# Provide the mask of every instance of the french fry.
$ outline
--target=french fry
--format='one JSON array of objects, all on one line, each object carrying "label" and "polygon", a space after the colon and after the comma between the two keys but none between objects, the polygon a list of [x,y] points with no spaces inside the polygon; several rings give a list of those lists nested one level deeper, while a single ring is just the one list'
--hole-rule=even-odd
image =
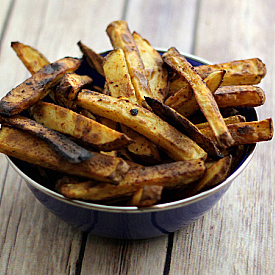
[{"label": "french fry", "polygon": [[103,76],[104,76],[103,65],[104,58],[99,54],[98,54],[90,48],[88,47],[80,41],[77,43],[80,49],[83,54],[89,65],[93,68],[100,74]]},{"label": "french fry", "polygon": [[232,145],[234,141],[231,136],[229,132],[217,105],[215,101],[211,92],[201,78],[196,72],[189,62],[174,48],[170,48],[163,56],[164,60],[172,69],[176,71],[186,79],[192,88],[195,95],[196,100],[206,118],[209,123],[212,130],[213,131],[219,147],[224,148],[228,147]]},{"label": "french fry", "polygon": [[25,66],[29,71],[32,75],[36,73],[45,66],[49,65],[50,63],[44,55],[34,48],[28,45],[18,42],[11,42],[11,46]]},{"label": "french fry", "polygon": [[78,163],[93,157],[93,153],[89,151],[78,145],[74,142],[58,132],[52,130],[38,123],[31,119],[18,115],[11,117],[0,117],[0,121],[2,125],[6,125],[20,129],[30,133],[46,141],[50,145],[52,149],[69,162],[74,163]]},{"label": "french fry", "polygon": [[110,95],[114,97],[124,96],[133,102],[137,104],[137,99],[135,95],[135,89],[131,81],[131,76],[130,76],[125,57],[123,50],[119,48],[112,51],[104,58],[103,68]]},{"label": "french fry", "polygon": [[92,148],[96,150],[109,151],[115,150],[126,146],[131,143],[131,139],[124,134],[107,127],[93,120],[79,114],[67,108],[62,107],[54,104],[41,101],[34,105],[30,110],[31,114],[36,121],[45,126],[49,128],[69,136],[73,137],[82,142],[88,147]]},{"label": "french fry", "polygon": [[[165,104],[171,107],[181,114],[186,117],[188,117],[192,115],[198,110],[199,110],[199,106],[198,104],[195,96],[190,85],[186,85],[173,95],[166,99]],[[219,70],[221,71],[215,71],[207,76],[204,80],[204,81],[208,88],[212,93],[214,93],[222,83],[225,72],[224,70]]]},{"label": "french fry", "polygon": [[174,160],[183,160],[203,158],[207,155],[205,151],[189,138],[148,110],[138,105],[131,102],[127,99],[123,98],[118,98],[118,99],[91,91],[87,90],[82,90],[78,95],[76,103],[79,106],[87,109],[93,113],[116,121],[127,126],[143,135],[157,145],[163,148]]},{"label": "french fry", "polygon": [[[199,75],[204,79],[213,72],[217,70],[225,70],[226,72],[223,79],[222,86],[242,85],[254,85],[260,83],[263,78],[265,77],[266,73],[266,67],[264,63],[258,58],[253,58],[249,59],[239,60],[217,64],[211,65],[202,65],[195,68]],[[176,92],[182,87],[187,84],[184,78],[177,75],[170,81],[169,86],[169,95],[170,95]]]},{"label": "french fry", "polygon": [[166,105],[155,99],[145,97],[146,101],[155,113],[161,118],[166,121],[177,129],[181,132],[185,134],[194,141],[202,148],[207,152],[210,158],[219,159],[223,156],[220,151],[216,146],[211,139],[203,135],[197,127],[193,123],[173,109]]},{"label": "french fry", "polygon": [[[103,67],[106,79],[106,83],[108,84],[110,95],[117,98],[121,96],[127,98],[133,103],[137,103],[137,99],[135,95],[135,90],[132,84],[125,58],[125,55],[122,49],[115,49],[106,57],[104,63]],[[158,163],[161,161],[158,149],[155,144],[154,144],[146,138],[130,128],[125,126],[126,125],[121,125],[121,131],[131,138],[133,142],[127,147],[128,150],[131,155],[136,161],[148,164],[153,164]]]},{"label": "french fry", "polygon": [[46,96],[50,92],[51,88],[57,84],[61,79],[65,73],[74,72],[79,66],[81,62],[79,59],[67,57],[59,60],[44,67],[32,76],[6,94],[0,101],[0,114],[7,116],[11,116],[19,113],[28,108]]},{"label": "french fry", "polygon": [[[230,124],[229,123],[228,128],[234,140],[234,146],[240,145],[251,144],[272,139],[273,135],[273,123],[271,118],[270,118],[258,121],[244,122],[234,124]],[[210,127],[208,128],[199,129],[203,134],[214,140],[215,139],[211,130]]]},{"label": "french fry", "polygon": [[215,101],[216,101],[219,107],[219,108],[234,107],[257,107],[263,105],[265,101],[265,94],[263,90],[259,87],[257,87],[250,85],[241,85],[239,86],[224,86],[219,88],[214,94]]},{"label": "french fry", "polygon": [[226,179],[230,172],[231,168],[232,160],[232,156],[230,155],[219,160],[206,169],[206,171],[204,174],[198,181],[191,185],[191,184],[184,190],[181,192],[184,197],[190,197],[203,191],[219,184]]},{"label": "french fry", "polygon": [[142,106],[146,104],[144,98],[146,96],[152,97],[152,93],[150,89],[149,83],[146,75],[146,71],[143,63],[141,59],[139,51],[131,33],[130,32],[128,26],[126,22],[122,20],[117,20],[119,21],[114,21],[109,24],[106,30],[107,33],[114,48],[120,48],[124,51],[126,60],[128,67],[129,73],[131,77],[132,83],[135,89],[135,92],[138,103]]},{"label": "french fry", "polygon": [[[244,116],[240,115],[235,115],[233,116],[229,116],[231,117],[224,118],[224,121],[227,125],[230,124],[242,122],[245,122],[246,120],[246,119]],[[195,124],[198,129],[202,129],[205,128],[210,127],[208,122],[204,122],[204,123]]]},{"label": "french fry", "polygon": [[134,194],[134,193],[145,185],[149,186],[156,185],[168,188],[177,188],[180,186],[186,185],[199,179],[205,171],[205,166],[203,160],[191,160],[187,161],[182,161],[139,168],[134,169],[130,169],[125,177],[118,185],[114,185],[106,183],[101,183],[97,184],[93,181],[88,181],[65,184],[59,188],[60,192],[66,197],[76,199],[90,200],[97,201],[111,199]]},{"label": "french fry", "polygon": [[0,133],[0,152],[12,157],[25,161],[29,163],[61,172],[71,175],[75,175],[86,178],[100,181],[113,183],[115,184],[121,181],[125,176],[129,169],[129,165],[125,161],[120,158],[108,156],[93,152],[93,157],[85,161],[78,163],[72,163],[67,161],[58,154],[43,140],[25,131],[2,126]]},{"label": "french fry", "polygon": [[163,102],[166,97],[168,89],[168,71],[165,66],[161,56],[151,45],[148,41],[141,37],[136,31],[132,35],[137,46],[143,63],[145,67],[147,77],[152,94],[153,98],[155,98],[160,101]]}]

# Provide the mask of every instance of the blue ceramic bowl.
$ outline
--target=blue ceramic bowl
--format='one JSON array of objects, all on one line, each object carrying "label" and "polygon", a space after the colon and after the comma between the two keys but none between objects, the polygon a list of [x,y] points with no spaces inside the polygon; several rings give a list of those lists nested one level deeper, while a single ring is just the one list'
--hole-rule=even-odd
[{"label": "blue ceramic bowl", "polygon": [[[232,174],[223,182],[217,186],[211,189],[189,198],[162,204],[158,204],[148,208],[141,208],[126,206],[110,206],[68,199],[58,193],[36,181],[33,172],[32,168],[28,163],[7,157],[16,172],[23,178],[34,195],[47,209],[72,226],[99,236],[120,239],[139,239],[155,237],[170,233],[180,229],[198,219],[214,206],[221,198],[228,189],[233,181],[245,168],[250,161],[255,150],[256,144],[246,146],[246,153],[242,161]],[[94,80],[94,84],[102,86],[104,82],[104,78],[96,74],[84,61],[78,72],[81,74],[89,74]],[[210,64],[206,61],[192,55],[184,54],[193,67],[203,64]],[[254,109],[247,108],[239,111],[249,120],[257,120],[257,115]]]}]

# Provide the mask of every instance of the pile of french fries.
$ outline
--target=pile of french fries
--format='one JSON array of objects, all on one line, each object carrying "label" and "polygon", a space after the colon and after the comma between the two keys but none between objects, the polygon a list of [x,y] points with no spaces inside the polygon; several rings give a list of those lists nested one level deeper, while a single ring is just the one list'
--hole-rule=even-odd
[{"label": "pile of french fries", "polygon": [[[265,64],[257,58],[236,61],[213,65],[203,65],[194,68],[173,46],[161,55],[152,47],[150,43],[135,32],[131,33],[126,21],[114,21],[109,24],[106,31],[114,48],[104,57],[94,51],[79,41],[78,46],[84,57],[80,58],[67,57],[50,63],[45,56],[32,47],[18,42],[12,42],[11,46],[31,74],[29,78],[7,93],[0,101],[0,152],[12,157],[28,162],[42,171],[59,171],[55,181],[55,189],[66,197],[100,203],[143,207],[162,202],[172,201],[192,196],[219,184],[226,179],[242,159],[248,144],[270,140],[273,135],[272,118],[259,121],[247,121],[237,108],[250,108],[262,105],[266,99],[262,89],[256,86],[266,74]],[[81,75],[77,72],[84,58],[90,67],[105,79],[104,87],[95,86],[92,78],[87,75]]]}]

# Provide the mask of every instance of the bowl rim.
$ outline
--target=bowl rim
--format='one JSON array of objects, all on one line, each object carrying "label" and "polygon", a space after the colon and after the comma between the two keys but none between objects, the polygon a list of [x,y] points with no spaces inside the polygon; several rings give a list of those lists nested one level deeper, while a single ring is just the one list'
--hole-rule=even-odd
[{"label": "bowl rim", "polygon": [[[226,186],[230,184],[235,178],[241,174],[251,160],[255,152],[257,144],[249,144],[246,155],[247,156],[235,171],[221,183],[214,187],[210,189],[190,197],[175,201],[158,204],[151,206],[152,207],[141,208],[134,206],[113,206],[87,202],[75,199],[71,199],[67,198],[55,191],[47,188],[32,179],[20,170],[18,166],[13,162],[9,156],[5,155],[8,161],[16,172],[24,179],[27,184],[37,189],[47,195],[58,200],[71,205],[91,210],[108,212],[123,213],[130,213],[134,214],[148,212],[154,212],[168,210],[182,207],[199,201],[214,194],[222,189]],[[199,57],[195,55],[182,52],[184,53],[180,53],[187,58],[200,63],[207,65],[211,65],[212,63],[205,59]],[[258,116],[255,108],[251,108],[254,117],[258,120]],[[166,52],[168,49],[156,48],[157,51],[162,52]],[[102,53],[106,53],[110,51],[105,51]]]}]

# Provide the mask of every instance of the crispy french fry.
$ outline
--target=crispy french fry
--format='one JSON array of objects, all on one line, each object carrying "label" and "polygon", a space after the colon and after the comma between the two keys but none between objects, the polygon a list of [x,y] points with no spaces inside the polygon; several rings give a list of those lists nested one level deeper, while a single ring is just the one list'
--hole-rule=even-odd
[{"label": "crispy french fry", "polygon": [[163,191],[163,186],[160,186],[154,185],[152,186],[144,186],[137,191],[136,192],[132,197],[130,201],[129,201],[127,205],[131,206],[146,207],[154,205],[157,202],[161,199],[162,189]]},{"label": "crispy french fry", "polygon": [[107,33],[114,48],[120,48],[124,51],[126,60],[128,67],[129,73],[131,77],[133,85],[135,89],[135,93],[138,102],[142,107],[145,102],[144,97],[147,96],[152,97],[152,93],[150,89],[149,83],[146,75],[146,71],[143,63],[141,59],[139,51],[131,33],[130,32],[128,26],[126,22],[122,20],[117,20],[119,21],[114,21],[109,24],[106,30]]},{"label": "crispy french fry", "polygon": [[[106,58],[103,67],[106,79],[106,83],[108,84],[110,95],[114,97],[124,97],[128,99],[134,103],[137,103],[137,99],[135,95],[135,90],[132,84],[125,58],[125,55],[122,49],[114,49]],[[159,153],[158,148],[150,141],[146,138],[130,128],[123,125],[121,125],[121,131],[131,138],[133,142],[127,147],[131,155],[135,160],[144,164],[152,164],[159,163],[161,159]]]},{"label": "crispy french fry", "polygon": [[110,95],[114,97],[118,97],[123,96],[136,103],[137,101],[135,94],[135,89],[131,81],[131,79],[125,58],[125,55],[122,49],[119,48],[112,51],[107,55],[104,61],[103,68]]},{"label": "crispy french fry", "polygon": [[67,57],[59,60],[44,67],[32,76],[6,94],[0,101],[0,114],[7,116],[11,116],[19,113],[28,108],[46,96],[50,92],[51,88],[57,84],[61,79],[65,73],[74,72],[79,66],[81,62],[79,59]]},{"label": "crispy french fry", "polygon": [[125,161],[120,158],[108,156],[93,152],[94,156],[87,160],[80,163],[70,163],[60,156],[43,140],[25,131],[20,130],[7,127],[2,127],[0,134],[0,152],[12,157],[14,157],[32,164],[58,171],[71,175],[75,175],[100,181],[106,182],[117,183],[121,181],[129,170],[129,166]]},{"label": "crispy french fry", "polygon": [[[225,70],[226,72],[223,79],[222,86],[242,85],[254,85],[260,83],[263,78],[265,77],[266,73],[266,68],[264,63],[260,59],[256,58],[239,60],[223,63],[212,65],[203,65],[195,67],[196,70],[200,76],[204,79],[213,72],[217,70]],[[176,92],[187,83],[183,77],[176,76],[170,81],[169,90],[169,94],[172,94]]]},{"label": "crispy french fry", "polygon": [[133,37],[135,42],[137,46],[143,63],[145,67],[146,72],[153,98],[155,98],[162,102],[163,102],[166,97],[168,89],[168,71],[165,66],[161,56],[151,45],[148,41],[141,37],[137,32],[133,32]]},{"label": "crispy french fry", "polygon": [[65,184],[60,187],[60,191],[65,197],[77,199],[92,200],[96,201],[110,199],[133,194],[145,185],[157,185],[169,188],[176,188],[183,185],[186,185],[199,179],[205,171],[205,166],[203,160],[190,160],[188,161],[182,161],[170,163],[133,169],[130,169],[124,179],[117,185],[102,183],[96,184],[92,181],[89,181],[78,183]]},{"label": "crispy french fry", "polygon": [[185,78],[192,88],[197,102],[201,110],[209,123],[212,130],[217,140],[218,146],[222,148],[231,146],[234,142],[229,132],[217,105],[215,101],[211,92],[201,78],[196,72],[189,62],[174,48],[170,48],[163,56],[164,60],[172,69],[176,71]]},{"label": "crispy french fry", "polygon": [[[233,116],[229,116],[231,117],[224,118],[224,121],[227,125],[230,124],[242,122],[245,122],[246,120],[246,119],[244,116],[240,115],[235,115]],[[202,129],[205,128],[210,127],[208,122],[204,122],[204,123],[195,124],[198,129]]]},{"label": "crispy french fry", "polygon": [[161,118],[166,121],[177,129],[181,132],[185,134],[194,141],[202,148],[208,153],[209,157],[216,159],[220,159],[223,156],[220,151],[216,146],[211,139],[203,135],[197,127],[193,123],[173,109],[166,105],[155,99],[145,97],[146,101],[155,113]]},{"label": "crispy french fry", "polygon": [[[240,145],[251,144],[272,139],[273,135],[273,123],[271,118],[270,118],[258,121],[244,122],[234,124],[230,124],[229,123],[228,128],[234,140],[234,146]],[[214,137],[210,127],[208,128],[204,128],[199,130],[203,133],[203,134],[214,140]]]},{"label": "crispy french fry", "polygon": [[53,104],[45,102],[40,101],[31,108],[30,112],[34,119],[41,124],[49,128],[59,132],[73,137],[79,140],[84,144],[89,147],[97,150],[110,151],[118,149],[126,146],[131,143],[131,139],[124,134],[107,127],[93,120],[79,114],[69,109]]},{"label": "crispy french fry", "polygon": [[25,66],[29,71],[32,75],[36,73],[45,66],[50,64],[50,63],[44,55],[37,50],[30,46],[19,42],[11,42],[11,46]]},{"label": "crispy french fry", "polygon": [[[190,85],[186,86],[185,86],[173,95],[168,98],[165,102],[165,104],[177,110],[177,112],[178,112],[186,117],[188,117],[192,115],[198,110],[199,110],[199,106],[198,104],[195,96]],[[207,76],[204,80],[205,83],[211,92],[214,93],[222,83],[225,72],[224,70],[219,70],[221,71],[215,71]],[[191,97],[190,95],[191,92]]]},{"label": "crispy french fry", "polygon": [[93,113],[116,121],[127,126],[143,135],[157,145],[161,146],[174,160],[183,160],[203,158],[207,155],[205,151],[189,138],[148,110],[138,105],[131,102],[127,99],[123,98],[118,98],[118,99],[91,91],[86,90],[82,90],[78,95],[76,103],[79,106],[87,109]]},{"label": "crispy french fry", "polygon": [[52,130],[38,123],[31,119],[18,115],[11,117],[0,117],[0,121],[2,125],[6,125],[20,129],[28,132],[46,141],[50,145],[52,149],[69,162],[74,163],[78,163],[93,157],[93,153],[89,151],[78,145],[74,142],[58,132]]},{"label": "crispy french fry", "polygon": [[219,107],[219,108],[234,107],[255,107],[263,105],[265,101],[265,94],[263,90],[261,88],[250,85],[241,85],[239,86],[224,86],[220,88],[214,93],[214,97]]},{"label": "crispy french fry", "polygon": [[83,54],[89,65],[93,68],[100,74],[103,76],[104,76],[103,65],[104,58],[99,54],[98,54],[90,48],[85,45],[80,41],[77,43],[80,49]]}]

